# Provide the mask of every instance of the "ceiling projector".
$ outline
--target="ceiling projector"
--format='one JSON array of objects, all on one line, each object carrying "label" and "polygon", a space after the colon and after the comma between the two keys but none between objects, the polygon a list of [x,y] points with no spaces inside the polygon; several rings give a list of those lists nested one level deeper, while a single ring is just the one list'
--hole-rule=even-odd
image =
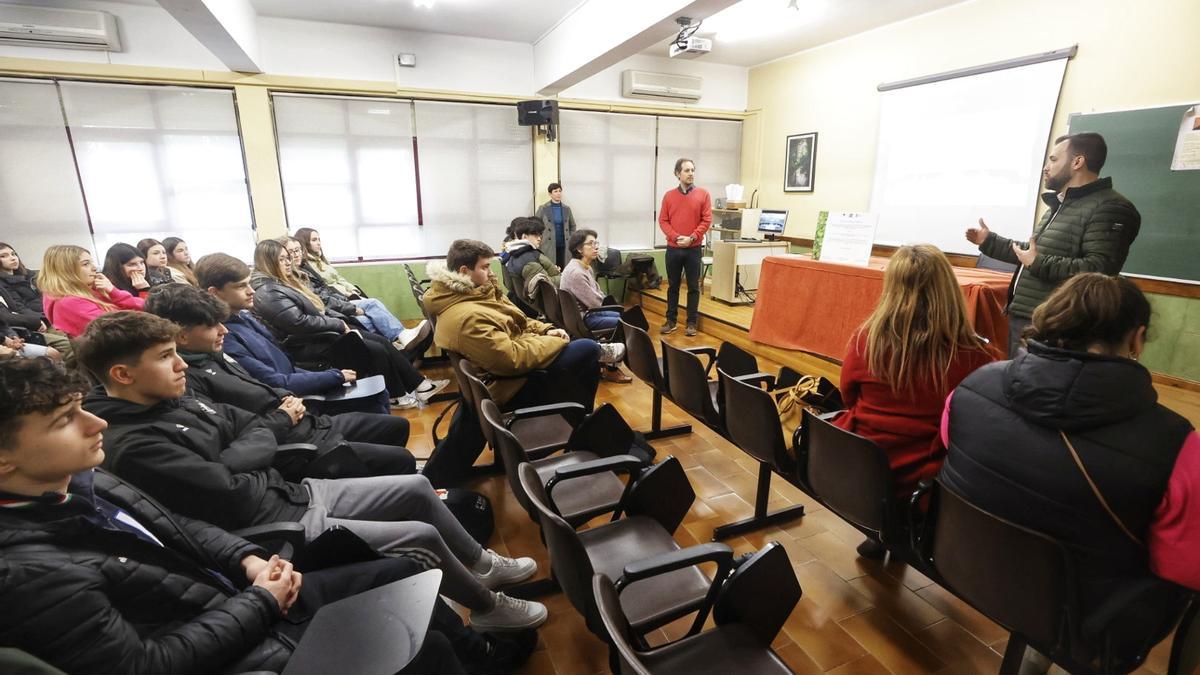
[{"label": "ceiling projector", "polygon": [[692,59],[708,53],[712,50],[713,43],[711,39],[698,37],[689,37],[680,42],[672,42],[669,47],[669,57],[673,58]]}]

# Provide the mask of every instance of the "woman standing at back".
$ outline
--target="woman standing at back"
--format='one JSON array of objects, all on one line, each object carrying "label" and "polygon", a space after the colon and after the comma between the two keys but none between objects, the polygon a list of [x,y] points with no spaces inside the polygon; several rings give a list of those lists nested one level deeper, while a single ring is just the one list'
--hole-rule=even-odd
[{"label": "woman standing at back", "polygon": [[[936,476],[946,453],[937,434],[946,396],[972,371],[994,360],[968,320],[964,298],[946,256],[936,247],[927,244],[899,247],[887,263],[882,296],[874,311],[852,338],[841,371],[841,391],[847,410],[832,423],[874,441],[886,452],[898,497],[907,497],[922,479]],[[878,558],[885,551],[870,539],[858,548],[861,555]]]},{"label": "woman standing at back", "polygon": [[91,253],[82,247],[71,245],[54,245],[46,250],[42,267],[38,276],[38,286],[42,293],[45,314],[54,326],[72,338],[80,336],[91,321],[102,314],[120,309],[140,311],[143,307],[143,300],[117,288],[102,274],[97,272]]}]

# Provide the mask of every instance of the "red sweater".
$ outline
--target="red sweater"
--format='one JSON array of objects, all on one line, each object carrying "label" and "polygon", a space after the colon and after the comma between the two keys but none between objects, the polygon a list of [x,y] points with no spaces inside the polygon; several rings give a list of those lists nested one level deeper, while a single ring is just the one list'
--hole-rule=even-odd
[{"label": "red sweater", "polygon": [[659,226],[666,236],[668,247],[678,247],[675,240],[679,236],[690,236],[693,240],[690,247],[698,247],[702,245],[704,236],[712,222],[711,199],[706,190],[694,186],[686,195],[677,188],[671,190],[664,194],[659,213]]},{"label": "red sweater", "polygon": [[847,412],[837,417],[833,423],[839,427],[863,436],[879,444],[888,456],[898,496],[908,497],[921,479],[935,477],[941,466],[946,452],[939,433],[945,398],[968,374],[995,359],[983,350],[960,350],[955,360],[947,370],[947,389],[924,384],[913,390],[892,391],[891,387],[869,371],[865,331],[860,331],[850,344],[841,369],[840,388]]}]

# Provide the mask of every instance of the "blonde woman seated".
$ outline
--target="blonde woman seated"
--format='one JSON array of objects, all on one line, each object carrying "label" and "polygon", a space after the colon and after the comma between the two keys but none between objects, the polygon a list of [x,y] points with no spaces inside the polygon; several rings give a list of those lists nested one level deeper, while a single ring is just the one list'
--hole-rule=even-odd
[{"label": "blonde woman seated", "polygon": [[38,276],[38,287],[43,296],[44,313],[54,326],[72,338],[80,336],[92,320],[105,313],[120,310],[142,310],[144,300],[115,287],[109,279],[97,271],[92,254],[82,247],[71,245],[55,245],[46,250],[42,267]]},{"label": "blonde woman seated", "polygon": [[[968,320],[964,298],[946,256],[936,247],[924,244],[900,247],[890,259],[885,274],[882,297],[871,315],[853,336],[842,364],[840,387],[847,411],[832,422],[837,426],[870,439],[886,451],[898,497],[907,498],[921,480],[938,474],[946,453],[938,434],[945,398],[969,373],[994,360]],[[881,557],[885,552],[879,543],[868,539],[857,550],[865,557]]]}]

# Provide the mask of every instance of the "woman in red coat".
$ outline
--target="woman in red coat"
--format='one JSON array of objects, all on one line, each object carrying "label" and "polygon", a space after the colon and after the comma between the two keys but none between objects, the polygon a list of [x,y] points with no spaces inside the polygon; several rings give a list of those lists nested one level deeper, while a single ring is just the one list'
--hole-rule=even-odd
[{"label": "woman in red coat", "polygon": [[[877,307],[852,338],[842,365],[840,384],[846,411],[832,423],[880,444],[888,456],[898,496],[906,498],[923,478],[932,478],[939,470],[946,453],[939,436],[941,416],[947,395],[973,370],[993,360],[968,320],[964,298],[946,256],[933,245],[901,246],[890,259],[885,274],[883,293]],[[859,547],[860,556],[881,557],[884,551],[879,543],[869,540]]]}]

